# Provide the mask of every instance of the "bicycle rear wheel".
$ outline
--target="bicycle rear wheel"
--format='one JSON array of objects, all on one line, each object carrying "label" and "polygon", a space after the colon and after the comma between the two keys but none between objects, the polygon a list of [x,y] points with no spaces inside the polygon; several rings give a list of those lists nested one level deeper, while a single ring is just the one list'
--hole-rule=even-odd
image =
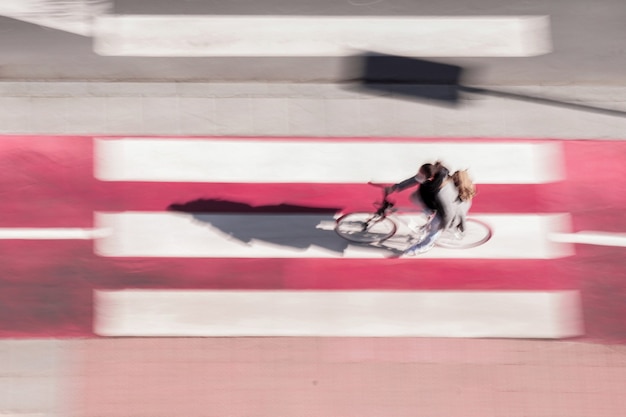
[{"label": "bicycle rear wheel", "polygon": [[375,243],[383,241],[394,235],[397,229],[396,224],[391,220],[387,218],[381,218],[373,213],[356,212],[358,213],[350,213],[337,218],[335,230],[338,235],[350,241],[360,243]]},{"label": "bicycle rear wheel", "polygon": [[474,219],[466,219],[466,229],[462,236],[458,236],[454,233],[450,231],[445,232],[440,236],[436,242],[436,245],[444,248],[461,249],[476,247],[485,243],[491,238],[492,234],[491,228],[484,222]]}]

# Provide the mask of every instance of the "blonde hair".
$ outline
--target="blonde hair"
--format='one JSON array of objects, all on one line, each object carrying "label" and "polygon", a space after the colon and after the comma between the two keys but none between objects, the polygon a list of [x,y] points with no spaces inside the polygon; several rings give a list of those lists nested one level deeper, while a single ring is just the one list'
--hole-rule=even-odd
[{"label": "blonde hair", "polygon": [[477,193],[476,188],[467,171],[468,170],[458,170],[451,175],[452,179],[459,192],[459,198],[463,201],[468,201],[472,199]]}]

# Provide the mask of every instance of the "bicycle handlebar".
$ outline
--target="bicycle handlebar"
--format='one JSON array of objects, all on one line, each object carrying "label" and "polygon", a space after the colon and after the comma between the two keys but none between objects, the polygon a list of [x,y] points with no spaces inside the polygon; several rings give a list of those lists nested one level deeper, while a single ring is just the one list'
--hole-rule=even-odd
[{"label": "bicycle handlebar", "polygon": [[382,188],[384,196],[386,196],[390,193],[387,190],[389,186],[384,184],[374,183],[370,181],[369,183],[367,184],[378,188]]},{"label": "bicycle handlebar", "polygon": [[370,181],[366,184],[376,187],[381,188],[385,188],[386,186],[385,184],[375,183],[371,181]]},{"label": "bicycle handlebar", "polygon": [[389,194],[388,190],[388,186],[383,184],[374,183],[370,181],[367,184],[382,189],[383,193],[383,198],[381,202],[375,204],[379,206],[377,212],[381,216],[387,210],[394,207],[395,203],[388,199]]}]

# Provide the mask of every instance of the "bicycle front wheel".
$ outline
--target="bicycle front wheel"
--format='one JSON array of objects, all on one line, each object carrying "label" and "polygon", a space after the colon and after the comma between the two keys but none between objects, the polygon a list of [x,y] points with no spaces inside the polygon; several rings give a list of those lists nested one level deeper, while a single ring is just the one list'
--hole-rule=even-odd
[{"label": "bicycle front wheel", "polygon": [[394,235],[397,229],[396,224],[391,220],[387,218],[382,218],[373,213],[350,213],[337,218],[335,230],[338,235],[350,241],[360,243],[377,243],[385,240]]},{"label": "bicycle front wheel", "polygon": [[436,242],[436,245],[444,248],[461,249],[476,247],[485,243],[491,238],[492,234],[491,228],[484,222],[471,218],[466,220],[466,231],[461,235],[456,235],[455,233],[448,231],[443,233]]}]

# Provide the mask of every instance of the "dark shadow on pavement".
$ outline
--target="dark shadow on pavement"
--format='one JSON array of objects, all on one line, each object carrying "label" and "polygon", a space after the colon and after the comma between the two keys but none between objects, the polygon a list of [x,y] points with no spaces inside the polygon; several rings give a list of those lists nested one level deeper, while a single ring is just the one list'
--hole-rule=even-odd
[{"label": "dark shadow on pavement", "polygon": [[406,57],[375,53],[366,53],[346,58],[347,68],[346,81],[350,83],[348,88],[369,93],[391,93],[405,98],[428,101],[432,103],[447,106],[457,106],[460,100],[459,89],[462,81],[461,77],[466,75],[468,70],[460,66]]},{"label": "dark shadow on pavement", "polygon": [[174,203],[168,206],[167,210],[191,213],[283,213],[329,213],[334,214],[340,212],[342,208],[332,207],[319,207],[285,204],[257,206],[253,206],[247,203],[218,199],[198,199],[184,203]]},{"label": "dark shadow on pavement", "polygon": [[168,207],[168,211],[176,211],[190,214],[195,220],[214,227],[233,238],[246,243],[250,243],[254,240],[259,240],[278,245],[304,250],[312,246],[316,246],[341,254],[348,246],[348,242],[334,233],[334,215],[342,210],[335,207],[312,207],[287,204],[255,206],[240,202],[215,199],[200,199],[181,204],[173,204]]},{"label": "dark shadow on pavement", "polygon": [[345,79],[347,89],[372,94],[393,94],[403,98],[451,107],[459,106],[464,93],[486,95],[530,102],[619,117],[626,117],[626,111],[616,110],[588,105],[545,97],[534,96],[484,88],[477,88],[463,85],[463,81],[480,69],[470,68],[452,64],[410,57],[389,55],[369,52],[347,58]]}]

